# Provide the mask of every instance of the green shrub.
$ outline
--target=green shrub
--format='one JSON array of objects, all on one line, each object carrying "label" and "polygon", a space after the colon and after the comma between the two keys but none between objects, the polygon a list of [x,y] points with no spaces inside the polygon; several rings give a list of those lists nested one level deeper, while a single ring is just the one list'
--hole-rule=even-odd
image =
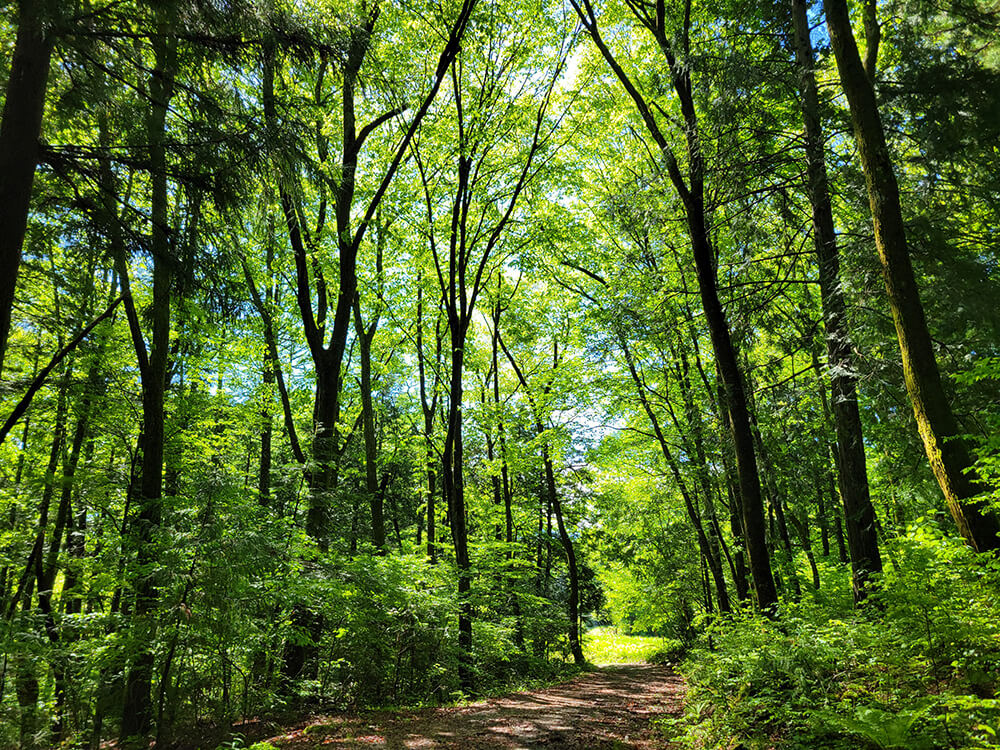
[{"label": "green shrub", "polygon": [[648,662],[669,666],[676,666],[682,662],[688,650],[686,645],[677,639],[663,639],[661,645],[646,658]]},{"label": "green shrub", "polygon": [[996,748],[1000,702],[993,698],[1000,662],[1000,576],[995,562],[976,555],[956,539],[943,536],[932,524],[922,521],[892,545],[897,567],[888,569],[873,600],[859,612],[844,612],[813,600],[784,605],[778,621],[747,614],[712,625],[681,667],[689,683],[684,740],[705,747],[727,747],[739,743],[752,748]]}]

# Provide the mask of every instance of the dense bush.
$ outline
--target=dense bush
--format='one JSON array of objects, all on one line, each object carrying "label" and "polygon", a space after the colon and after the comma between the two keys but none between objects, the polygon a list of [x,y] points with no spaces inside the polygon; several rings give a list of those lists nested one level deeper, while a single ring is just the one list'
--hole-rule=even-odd
[{"label": "dense bush", "polygon": [[427,701],[452,689],[457,657],[452,641],[447,635],[457,613],[455,594],[447,579],[453,573],[447,566],[437,567],[428,565],[422,556],[383,556],[361,555],[349,561],[326,582],[330,589],[324,598],[327,637],[321,650],[323,693],[338,703],[373,705],[384,703]]},{"label": "dense bush", "polygon": [[695,747],[821,748],[999,748],[1000,702],[994,698],[1000,657],[1000,565],[976,555],[956,539],[945,537],[932,524],[922,521],[889,546],[896,564],[887,570],[878,593],[858,614],[816,598],[784,605],[779,619],[771,620],[748,614],[714,624],[682,666],[690,685],[684,738]]},{"label": "dense bush", "polygon": [[[303,702],[329,709],[442,702],[460,697],[457,666],[455,565],[445,556],[432,566],[422,552],[381,555],[361,553],[351,557],[310,558],[308,542],[292,531],[290,542],[301,550],[294,558],[280,552],[273,540],[289,539],[289,531],[260,516],[237,535],[213,533],[206,525],[200,530],[201,555],[180,535],[171,553],[183,575],[163,576],[164,605],[154,637],[155,668],[154,699],[163,709],[158,718],[161,742],[188,734],[194,725],[225,738],[228,725],[239,720],[301,709]],[[86,743],[89,735],[116,727],[119,717],[113,708],[124,687],[123,666],[138,646],[136,631],[121,627],[121,616],[85,612],[59,615],[59,622],[74,638],[54,647],[44,636],[45,628],[36,613],[20,613],[0,630],[5,652],[0,677],[12,689],[24,691],[33,675],[40,705],[31,715],[12,702],[4,704],[0,718],[0,748],[49,745],[51,738],[47,717],[55,701],[55,688],[47,663],[65,664],[71,679],[66,697],[69,725],[82,728],[71,740]],[[483,575],[473,588],[477,612],[473,657],[478,689],[487,692],[552,678],[565,670],[565,617],[563,603],[521,592],[520,637],[512,617],[488,606],[497,581]],[[323,623],[313,673],[287,686],[280,674],[286,641],[310,638],[294,626],[293,610],[304,601],[316,607]],[[36,737],[32,740],[18,736],[24,731]]]}]

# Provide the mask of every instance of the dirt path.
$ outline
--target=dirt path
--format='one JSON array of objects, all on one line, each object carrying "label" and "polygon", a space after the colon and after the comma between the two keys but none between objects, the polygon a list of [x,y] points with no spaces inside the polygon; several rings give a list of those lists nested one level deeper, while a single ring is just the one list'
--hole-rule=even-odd
[{"label": "dirt path", "polygon": [[683,690],[682,680],[667,668],[645,664],[609,666],[543,690],[515,694],[467,706],[397,712],[375,712],[359,716],[323,717],[300,729],[268,740],[283,750],[303,750],[315,748],[361,748],[474,750],[480,748],[568,750],[653,750],[669,747],[651,731],[650,721],[657,716],[680,713]]}]

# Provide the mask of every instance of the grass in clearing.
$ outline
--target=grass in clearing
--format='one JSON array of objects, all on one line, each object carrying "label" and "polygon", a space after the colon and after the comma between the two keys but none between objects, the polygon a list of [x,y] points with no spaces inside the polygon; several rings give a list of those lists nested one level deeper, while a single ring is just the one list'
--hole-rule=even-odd
[{"label": "grass in clearing", "polygon": [[663,646],[663,639],[658,637],[635,636],[622,634],[616,627],[595,627],[585,632],[583,640],[583,648],[586,660],[598,666],[644,662]]}]

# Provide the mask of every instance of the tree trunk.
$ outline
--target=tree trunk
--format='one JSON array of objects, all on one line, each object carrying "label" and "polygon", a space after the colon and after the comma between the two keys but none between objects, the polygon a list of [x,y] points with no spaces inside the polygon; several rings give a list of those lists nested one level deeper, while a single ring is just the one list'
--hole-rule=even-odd
[{"label": "tree trunk", "polygon": [[[726,394],[725,407],[729,415],[729,428],[733,439],[746,543],[758,606],[765,611],[773,612],[777,599],[765,534],[764,510],[758,470],[747,409],[745,387],[723,307],[719,298],[714,253],[709,236],[709,218],[705,203],[705,168],[690,68],[674,51],[674,39],[667,33],[665,0],[655,0],[653,9],[632,5],[633,13],[652,35],[670,67],[672,84],[680,106],[688,165],[687,179],[682,175],[669,140],[658,125],[651,108],[603,41],[590,0],[572,1],[579,18],[603,56],[634,102],[651,136],[663,154],[668,175],[684,207],[702,304],[717,363]],[[688,36],[686,32],[681,39],[681,52],[687,53]],[[690,13],[690,1],[685,12]]]},{"label": "tree trunk", "polygon": [[[550,523],[553,514],[556,521],[557,529],[567,562],[570,590],[568,605],[570,624],[569,635],[569,645],[576,665],[585,664],[579,632],[580,615],[579,610],[579,578],[574,545],[566,529],[560,496],[557,489],[548,441],[543,441],[542,446],[543,472],[543,492],[549,512]],[[495,330],[496,342],[503,350],[526,393],[534,415],[536,435],[542,437],[545,431],[539,404],[522,369],[518,365],[508,348],[504,344],[497,328]],[[551,380],[559,364],[558,342],[554,340],[551,375],[549,380],[542,390],[542,395],[546,396],[550,392]],[[550,562],[546,561],[546,580],[550,567]],[[550,525],[548,536],[552,535]]]},{"label": "tree trunk", "polygon": [[[566,529],[561,502],[556,485],[553,465],[547,444],[543,444],[542,453],[545,479],[549,500],[555,517],[560,538],[567,560],[570,589],[568,605],[570,622],[569,643],[575,664],[580,665],[585,663],[579,632],[580,615],[579,610],[579,578],[574,545]],[[535,427],[539,435],[545,430],[539,422]]]},{"label": "tree trunk", "polygon": [[711,591],[711,582],[710,584],[708,569],[704,555],[700,555],[700,576],[702,587],[702,591],[705,609],[706,613],[712,614],[714,610],[713,601]]},{"label": "tree trunk", "polygon": [[41,14],[44,3],[39,0],[19,0],[17,34],[11,62],[0,129],[0,257],[0,268],[5,269],[0,276],[0,374],[2,372],[8,341],[16,284],[26,229],[34,174],[40,151],[39,141],[53,44],[43,25]]},{"label": "tree trunk", "polygon": [[468,549],[464,487],[464,463],[462,433],[462,415],[464,352],[466,333],[465,327],[455,316],[449,315],[452,351],[447,434],[444,447],[442,479],[447,500],[458,573],[459,617],[459,680],[461,688],[468,693],[475,689],[472,667],[472,605],[470,597],[472,575]]},{"label": "tree trunk", "polygon": [[[667,466],[682,496],[689,519],[695,531],[702,556],[707,560],[718,591],[721,611],[729,611],[730,606],[720,559],[717,547],[713,547],[708,534],[715,534],[711,529],[706,533],[699,513],[680,467],[661,428],[659,419],[654,411],[647,395],[647,387],[644,379],[638,368],[624,335],[619,333],[619,343],[625,356],[627,366],[637,391],[640,402],[649,420]],[[682,390],[686,386],[682,380]],[[680,425],[675,425],[680,430]]]},{"label": "tree trunk", "polygon": [[[176,39],[171,32],[171,23],[162,16],[158,21],[159,33],[154,39],[155,66],[149,80],[150,110],[147,119],[150,161],[151,199],[150,209],[151,227],[150,253],[153,259],[151,320],[152,328],[148,359],[146,351],[137,352],[141,365],[143,428],[140,498],[139,514],[131,521],[131,543],[136,551],[135,607],[133,625],[139,647],[127,675],[121,729],[121,739],[146,736],[149,732],[152,720],[151,686],[154,658],[153,643],[157,627],[154,614],[158,593],[152,570],[155,562],[154,542],[162,517],[162,480],[164,445],[164,402],[167,379],[170,328],[171,244],[168,232],[168,192],[166,162],[166,119],[169,102],[173,94],[176,63]],[[141,332],[133,331],[133,338],[141,341]]]},{"label": "tree trunk", "polygon": [[435,564],[437,559],[436,542],[436,512],[437,478],[435,469],[436,463],[432,441],[433,427],[433,410],[429,418],[425,417],[425,434],[426,492],[427,490],[426,513],[427,532],[426,541],[427,556],[431,564]]},{"label": "tree trunk", "polygon": [[739,484],[745,539],[758,607],[769,612],[778,603],[765,536],[764,511],[759,472],[753,442],[743,377],[738,364],[727,321],[718,295],[715,265],[703,217],[694,212],[689,218],[693,246],[703,306],[717,361],[724,383]]},{"label": "tree trunk", "polygon": [[734,566],[732,573],[737,594],[737,598],[741,603],[750,600],[750,587],[748,582],[744,550],[744,539],[742,519],[742,511],[740,507],[738,482],[734,481],[731,475],[731,470],[726,466],[727,490],[730,508],[730,531],[733,537],[735,550],[733,554]]},{"label": "tree trunk", "polygon": [[[733,397],[717,353],[717,366],[723,383],[719,390],[720,404],[724,409],[725,419],[734,447],[736,483],[733,488],[733,497],[737,499],[740,512],[742,539],[750,559],[750,570],[754,594],[758,607],[772,611],[777,602],[777,596],[770,564],[770,555],[767,545],[763,499],[743,381],[728,332],[728,327],[724,327],[723,343],[728,342],[728,348],[731,371],[739,397],[740,407],[735,407],[731,402]],[[719,299],[712,286],[716,304]]]},{"label": "tree trunk", "polygon": [[416,340],[421,406],[424,422],[424,431],[426,491],[427,555],[431,564],[436,563],[436,495],[437,491],[436,462],[433,441],[433,427],[438,398],[438,369],[441,351],[440,314],[436,327],[434,371],[434,380],[428,389],[427,369],[423,344],[423,278],[422,271],[418,271],[417,282],[417,307]]},{"label": "tree trunk", "polygon": [[378,453],[375,429],[374,407],[372,393],[371,358],[371,346],[378,324],[377,312],[370,326],[366,328],[363,321],[360,302],[356,297],[355,306],[356,333],[360,352],[362,416],[365,463],[365,481],[371,514],[372,534],[372,542],[379,554],[383,554],[385,550],[385,527],[383,494],[378,481],[377,469]]},{"label": "tree trunk", "polygon": [[830,553],[829,526],[829,522],[827,516],[826,506],[822,475],[817,473],[815,479],[817,495],[817,517],[820,529],[821,545],[824,557],[829,557]]},{"label": "tree trunk", "polygon": [[[751,395],[748,401],[748,412],[755,448],[762,470],[762,487],[769,503],[769,517],[771,521],[771,535],[774,548],[780,544],[782,553],[779,557],[779,567],[783,568],[783,575],[788,578],[793,598],[797,601],[801,598],[801,587],[795,568],[793,551],[785,517],[782,498],[777,486],[774,469],[768,458],[768,455],[758,423],[756,403]],[[752,394],[754,386],[749,376],[746,381],[748,391]],[[747,372],[750,366],[746,364]]]},{"label": "tree trunk", "polygon": [[791,513],[789,517],[799,536],[802,547],[806,554],[810,567],[812,575],[812,582],[814,590],[820,590],[820,578],[818,569],[812,547],[810,532],[808,512],[804,511],[802,520]]},{"label": "tree trunk", "polygon": [[[865,598],[868,578],[883,571],[874,524],[874,511],[870,496],[862,431],[856,388],[856,378],[840,274],[839,254],[828,187],[824,150],[824,140],[814,68],[815,64],[805,0],[791,0],[797,63],[800,69],[800,102],[805,129],[808,188],[811,206],[814,241],[819,267],[819,277],[826,334],[833,417],[838,441],[837,472],[844,509],[852,564],[854,600],[857,604]],[[827,410],[824,388],[824,411]]]},{"label": "tree trunk", "polygon": [[[490,477],[493,507],[494,527],[494,538],[497,542],[504,540],[504,528],[501,521],[501,510],[503,506],[503,496],[501,479],[498,473],[493,469],[496,460],[495,439],[488,427],[484,431],[484,437],[486,449],[486,458],[491,470]],[[481,402],[485,412],[487,408],[487,385],[491,374],[487,374],[487,381],[483,386]]]},{"label": "tree trunk", "polygon": [[801,587],[795,567],[794,551],[789,533],[784,510],[784,505],[780,495],[775,490],[772,496],[772,502],[774,509],[781,542],[786,558],[786,568],[795,600],[799,600],[801,596]]},{"label": "tree trunk", "polygon": [[976,499],[987,489],[975,473],[973,459],[962,436],[943,388],[906,241],[898,186],[884,132],[873,85],[863,66],[851,26],[846,0],[824,0],[827,25],[843,89],[849,104],[860,160],[865,174],[876,244],[882,267],[883,277],[901,351],[904,379],[919,431],[931,466],[959,532],[970,546],[980,552],[1000,548],[1000,527],[994,514]]},{"label": "tree trunk", "polygon": [[[279,365],[276,357],[272,356],[271,345],[274,344],[273,328],[270,324],[270,306],[274,303],[275,287],[272,277],[272,271],[274,251],[273,237],[274,231],[274,217],[269,214],[266,262],[267,284],[264,303],[267,307],[267,314],[264,321],[269,347],[264,356],[262,378],[265,401],[261,413],[261,438],[258,479],[258,502],[265,507],[269,506],[271,501],[271,483],[273,420],[271,409],[273,399],[271,391],[276,379],[276,369]],[[248,280],[252,281],[249,275],[249,269],[246,269]]]},{"label": "tree trunk", "polygon": [[834,529],[838,551],[838,558],[841,563],[845,563],[849,562],[848,552],[845,543],[841,510],[837,501],[837,490],[835,484],[834,476],[832,471],[827,471],[828,488],[831,499],[831,506],[834,516]]},{"label": "tree trunk", "polygon": [[696,459],[696,470],[703,500],[708,526],[706,533],[709,554],[703,556],[715,583],[719,609],[722,613],[731,611],[731,604],[722,569],[722,559],[720,539],[718,532],[719,526],[714,504],[713,491],[707,454],[705,449],[704,428],[701,415],[694,401],[687,355],[680,348],[680,374],[681,392]]},{"label": "tree trunk", "polygon": [[[512,493],[507,458],[508,454],[500,396],[499,371],[499,347],[501,315],[503,311],[500,301],[502,290],[502,277],[498,275],[497,287],[498,299],[492,310],[493,332],[491,344],[492,366],[494,374],[493,387],[493,406],[497,423],[499,456],[501,461],[501,470],[499,480],[499,487],[502,497],[504,516],[504,531],[503,536],[506,546],[506,558],[508,562],[514,559],[513,542],[514,538],[512,504]],[[517,591],[509,579],[506,583],[509,589],[511,606],[515,619],[515,642],[520,651],[524,651],[523,625]]]},{"label": "tree trunk", "polygon": [[38,703],[40,696],[40,685],[34,670],[34,665],[28,659],[19,659],[16,666],[15,688],[19,709],[19,750],[33,750],[37,747],[35,737],[38,731],[40,722]]},{"label": "tree trunk", "polygon": [[[80,412],[71,443],[69,455],[64,459],[61,493],[56,522],[39,585],[39,607],[45,618],[45,626],[51,645],[57,648],[63,635],[56,623],[52,605],[53,588],[57,577],[60,552],[65,533],[65,543],[77,565],[82,564],[86,512],[81,508],[79,528],[74,528],[72,517],[72,503],[75,475],[88,430],[94,393],[100,381],[99,370],[101,356],[91,366],[87,381],[87,389],[83,396]],[[68,665],[69,655],[57,652],[51,660],[55,697],[53,732],[55,739],[62,739],[64,732]],[[78,570],[73,566],[67,566],[62,595],[64,602],[69,595],[73,597],[72,608],[67,600],[64,611],[79,611]],[[104,343],[103,338],[99,351],[103,353]]]}]

